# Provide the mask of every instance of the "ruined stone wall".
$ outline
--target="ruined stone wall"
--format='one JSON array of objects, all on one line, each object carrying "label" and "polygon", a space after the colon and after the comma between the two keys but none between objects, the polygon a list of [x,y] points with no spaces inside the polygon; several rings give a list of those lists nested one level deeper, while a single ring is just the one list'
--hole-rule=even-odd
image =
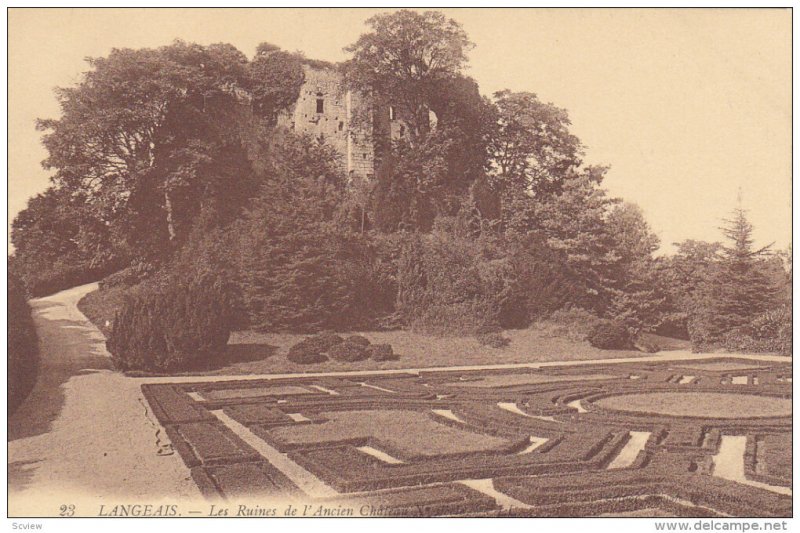
[{"label": "ruined stone wall", "polygon": [[307,134],[334,147],[341,156],[342,170],[350,177],[371,178],[374,174],[374,161],[375,157],[372,122],[373,112],[371,100],[347,90],[340,73],[334,69],[316,68],[304,65],[305,80],[296,103],[292,108],[280,114],[278,124],[302,134]]},{"label": "ruined stone wall", "polygon": [[305,80],[296,103],[293,107],[281,113],[278,118],[278,124],[303,134],[307,134],[334,147],[341,156],[342,170],[352,179],[358,177],[366,179],[373,178],[380,163],[380,155],[376,149],[376,139],[397,140],[409,135],[407,123],[399,109],[393,107],[385,99],[363,95],[346,89],[342,75],[334,68],[321,68],[304,65]]},{"label": "ruined stone wall", "polygon": [[375,129],[375,115],[376,111],[373,100],[356,92],[348,92],[349,126],[349,132],[347,152],[348,170],[349,175],[353,177],[359,177],[371,179],[375,174],[375,137],[378,133]]},{"label": "ruined stone wall", "polygon": [[346,169],[345,155],[347,151],[348,123],[348,113],[345,92],[341,77],[334,69],[317,69],[304,65],[305,82],[301,88],[298,99],[293,107],[279,116],[278,123],[299,133],[309,135],[334,147],[342,156],[342,167]]}]

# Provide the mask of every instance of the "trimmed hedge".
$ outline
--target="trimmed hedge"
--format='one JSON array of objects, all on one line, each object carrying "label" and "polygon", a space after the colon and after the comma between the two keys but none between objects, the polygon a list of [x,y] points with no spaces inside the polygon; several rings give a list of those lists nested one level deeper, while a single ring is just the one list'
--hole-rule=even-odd
[{"label": "trimmed hedge", "polygon": [[116,315],[106,344],[116,368],[123,371],[136,370],[161,372],[206,369],[224,361],[225,351],[233,320],[233,306],[230,289],[225,282],[214,276],[209,275],[186,282],[170,279],[132,291]]},{"label": "trimmed hedge", "polygon": [[345,339],[331,332],[322,332],[306,338],[292,346],[287,353],[287,357],[290,361],[301,364],[311,364],[322,363],[330,358],[338,361],[349,362],[355,362],[365,360],[370,358],[376,361],[388,361],[398,359],[390,344],[381,344],[373,345],[364,335],[351,335]]},{"label": "trimmed hedge", "polygon": [[309,337],[291,347],[287,355],[288,360],[295,363],[302,364],[314,364],[326,361],[329,358],[324,354],[320,343],[315,341],[315,337]]},{"label": "trimmed hedge", "polygon": [[370,346],[367,350],[370,358],[376,361],[387,361],[400,359],[393,351],[391,344],[376,344]]},{"label": "trimmed hedge", "polygon": [[329,358],[324,354],[335,346],[344,342],[343,338],[331,332],[321,332],[321,333],[308,337],[297,343],[290,348],[287,357],[290,361],[300,364],[314,364],[326,361]]},{"label": "trimmed hedge", "polygon": [[348,342],[366,347],[372,343],[367,338],[361,335],[351,335],[345,340]]},{"label": "trimmed hedge", "polygon": [[31,309],[26,299],[24,288],[20,280],[9,274],[8,278],[7,367],[7,388],[8,414],[12,414],[21,404],[30,392],[35,382],[38,359],[38,341],[33,321],[31,315]]},{"label": "trimmed hedge", "polygon": [[330,357],[338,361],[353,362],[364,360],[370,357],[366,347],[360,344],[356,344],[349,341],[345,341],[332,347],[328,353]]}]

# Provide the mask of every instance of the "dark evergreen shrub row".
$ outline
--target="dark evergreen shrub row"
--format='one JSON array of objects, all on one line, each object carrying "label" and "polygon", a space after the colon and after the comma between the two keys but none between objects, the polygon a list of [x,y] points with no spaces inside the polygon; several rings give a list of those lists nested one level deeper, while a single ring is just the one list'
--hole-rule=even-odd
[{"label": "dark evergreen shrub row", "polygon": [[12,413],[20,406],[35,384],[38,359],[38,341],[33,321],[31,315],[31,309],[26,299],[25,291],[22,282],[15,276],[9,274],[8,278],[7,357],[7,388],[8,414]]}]

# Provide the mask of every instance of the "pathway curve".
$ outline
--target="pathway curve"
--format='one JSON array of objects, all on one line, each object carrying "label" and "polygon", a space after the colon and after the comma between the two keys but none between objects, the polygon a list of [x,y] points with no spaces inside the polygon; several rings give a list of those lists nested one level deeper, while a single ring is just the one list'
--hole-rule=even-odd
[{"label": "pathway curve", "polygon": [[178,454],[159,456],[153,420],[146,415],[140,388],[141,380],[133,380],[111,370],[102,334],[76,309],[78,300],[97,286],[90,284],[64,291],[48,297],[32,300],[33,316],[40,342],[40,365],[36,384],[29,397],[8,420],[8,516],[58,516],[60,505],[75,505],[76,515],[97,516],[101,505],[137,504],[199,500],[200,494]]}]

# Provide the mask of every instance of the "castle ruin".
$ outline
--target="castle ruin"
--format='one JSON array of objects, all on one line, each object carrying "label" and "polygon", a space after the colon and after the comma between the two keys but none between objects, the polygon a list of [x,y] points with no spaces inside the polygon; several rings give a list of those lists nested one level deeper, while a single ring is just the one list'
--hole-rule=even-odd
[{"label": "castle ruin", "polygon": [[375,98],[347,89],[342,74],[333,67],[320,67],[303,64],[305,79],[295,104],[280,114],[278,124],[299,133],[308,135],[335,148],[341,156],[342,168],[351,181],[355,178],[370,179],[376,175],[376,140],[380,136],[393,140],[406,136],[407,126],[394,107]]}]

